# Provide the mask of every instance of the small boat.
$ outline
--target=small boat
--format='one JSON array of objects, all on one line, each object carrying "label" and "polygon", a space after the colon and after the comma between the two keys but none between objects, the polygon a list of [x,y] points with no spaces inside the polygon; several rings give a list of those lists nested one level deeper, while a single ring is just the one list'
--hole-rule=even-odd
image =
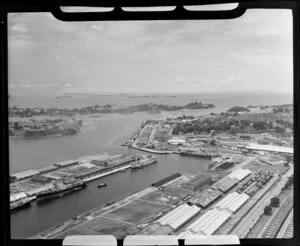
[{"label": "small boat", "polygon": [[102,183],[96,186],[99,188],[106,187],[108,185],[106,183]]}]

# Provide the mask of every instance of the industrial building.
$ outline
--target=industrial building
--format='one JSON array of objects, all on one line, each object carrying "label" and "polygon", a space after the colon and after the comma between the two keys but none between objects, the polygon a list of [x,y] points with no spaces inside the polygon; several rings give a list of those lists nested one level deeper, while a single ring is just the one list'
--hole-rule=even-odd
[{"label": "industrial building", "polygon": [[215,207],[213,208],[218,208],[221,210],[227,209],[233,213],[237,211],[249,198],[250,197],[246,194],[242,193],[240,194],[236,192],[234,192],[229,194],[219,202],[213,206]]},{"label": "industrial building", "polygon": [[96,159],[93,159],[95,160],[91,160],[90,163],[100,166],[106,167],[108,164],[107,160],[103,160],[99,159],[100,160]]},{"label": "industrial building", "polygon": [[192,232],[196,233],[201,233],[204,235],[211,235],[223,224],[229,219],[232,214],[232,213],[226,210],[220,210],[215,208],[213,209],[208,211],[203,215],[200,217],[189,226],[185,229],[193,231]]},{"label": "industrial building", "polygon": [[79,161],[77,160],[65,160],[67,161],[58,162],[54,164],[56,166],[62,168],[60,167],[65,167],[73,165],[79,164]]},{"label": "industrial building", "polygon": [[199,196],[193,197],[189,202],[198,206],[200,206],[203,208],[205,208],[210,205],[215,201],[223,194],[220,190],[216,189],[217,190],[209,189],[208,189]]},{"label": "industrial building", "polygon": [[31,170],[33,169],[22,172],[16,173],[11,175],[11,177],[15,177],[16,180],[19,180],[31,177],[34,175],[35,175],[39,174],[39,171],[35,170]]},{"label": "industrial building", "polygon": [[253,144],[252,144],[247,145],[249,146],[244,147],[249,150],[262,151],[278,153],[284,154],[293,155],[294,152],[292,147],[287,147],[272,145]]},{"label": "industrial building", "polygon": [[48,177],[41,175],[34,175],[31,179],[31,181],[36,182],[42,184],[46,184],[50,182],[51,182],[52,179]]},{"label": "industrial building", "polygon": [[47,166],[39,169],[36,171],[39,171],[39,173],[45,173],[53,171],[58,169],[58,167],[53,165],[49,166]]},{"label": "industrial building", "polygon": [[157,187],[162,185],[181,176],[181,174],[179,173],[175,173],[171,175],[156,182],[151,184],[152,186],[156,186]]},{"label": "industrial building", "polygon": [[225,193],[237,184],[239,180],[236,178],[232,178],[228,176],[226,176],[211,186],[212,189],[218,189],[224,193]]},{"label": "industrial building", "polygon": [[204,184],[205,184],[211,181],[211,176],[209,175],[203,174],[199,174],[191,180],[187,182],[182,184],[182,187],[187,189],[196,190]]},{"label": "industrial building", "polygon": [[232,172],[228,175],[228,177],[233,178],[235,178],[239,180],[240,181],[244,179],[253,172],[249,171],[251,170],[245,169],[240,169],[242,168],[238,169],[237,169]]},{"label": "industrial building", "polygon": [[161,218],[156,222],[158,222],[162,225],[167,225],[174,229],[172,230],[177,230],[191,219],[197,215],[200,211],[201,209],[195,205],[191,206],[187,205],[189,204],[184,204],[179,206]]}]

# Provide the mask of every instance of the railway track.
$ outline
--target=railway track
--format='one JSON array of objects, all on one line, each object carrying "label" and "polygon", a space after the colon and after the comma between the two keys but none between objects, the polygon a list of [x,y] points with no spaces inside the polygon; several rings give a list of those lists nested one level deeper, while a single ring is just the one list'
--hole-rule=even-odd
[{"label": "railway track", "polygon": [[272,220],[269,225],[263,233],[261,237],[264,238],[275,238],[280,229],[287,217],[292,208],[293,204],[293,197],[289,197],[285,202],[280,208]]}]

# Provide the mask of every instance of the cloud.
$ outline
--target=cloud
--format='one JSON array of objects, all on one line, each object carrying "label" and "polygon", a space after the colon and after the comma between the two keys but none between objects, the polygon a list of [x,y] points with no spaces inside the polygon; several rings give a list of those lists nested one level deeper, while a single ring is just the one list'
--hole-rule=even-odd
[{"label": "cloud", "polygon": [[24,27],[26,26],[23,24],[16,24],[11,27],[11,31],[21,33],[27,33],[28,31],[28,29]]}]

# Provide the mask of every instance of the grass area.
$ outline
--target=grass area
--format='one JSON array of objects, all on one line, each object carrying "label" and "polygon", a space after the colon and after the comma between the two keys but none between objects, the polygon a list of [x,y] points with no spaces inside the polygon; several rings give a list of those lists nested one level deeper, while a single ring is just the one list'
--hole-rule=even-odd
[{"label": "grass area", "polygon": [[145,201],[140,201],[136,200],[132,202],[109,213],[105,215],[105,217],[114,219],[131,223],[137,224],[141,224],[146,222],[147,218],[156,214],[161,211],[167,207],[166,205],[162,205],[151,203],[149,203]]},{"label": "grass area", "polygon": [[132,234],[138,231],[135,227],[127,224],[103,218],[99,217],[101,218],[96,218],[84,224],[61,235],[59,238],[63,238],[68,235],[113,235],[118,238],[122,238],[128,234]]}]

